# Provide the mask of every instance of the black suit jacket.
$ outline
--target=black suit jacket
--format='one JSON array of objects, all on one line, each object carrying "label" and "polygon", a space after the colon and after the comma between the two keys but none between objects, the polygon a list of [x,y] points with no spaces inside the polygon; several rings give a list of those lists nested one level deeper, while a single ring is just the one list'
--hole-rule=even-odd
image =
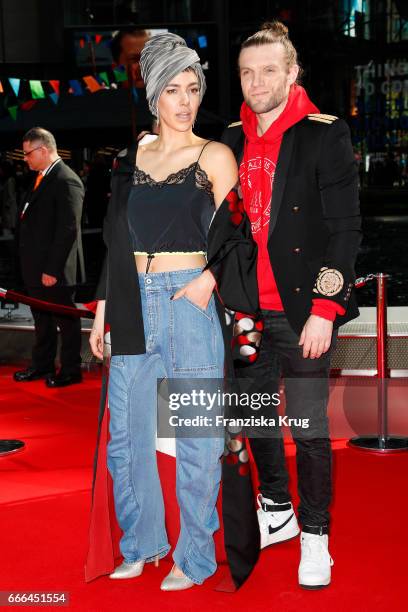
[{"label": "black suit jacket", "polygon": [[26,287],[34,287],[41,286],[41,275],[45,273],[56,277],[61,285],[76,285],[77,261],[78,256],[82,259],[81,225],[82,207],[84,195],[84,187],[78,176],[64,162],[60,160],[43,179],[35,192],[30,189],[22,201],[22,210],[27,202],[29,203],[19,224],[18,238],[21,269],[23,280]]},{"label": "black suit jacket", "polygon": [[[288,321],[296,333],[300,334],[311,311],[313,298],[321,298],[335,301],[346,309],[344,316],[337,316],[334,324],[336,328],[359,315],[354,293],[354,266],[361,239],[361,220],[359,211],[358,172],[351,144],[349,128],[343,120],[327,115],[310,115],[287,130],[283,137],[276,168],[273,188],[268,245],[269,256],[279,292]],[[244,136],[242,124],[233,124],[224,131],[222,141],[231,147],[239,164],[243,157]]]}]

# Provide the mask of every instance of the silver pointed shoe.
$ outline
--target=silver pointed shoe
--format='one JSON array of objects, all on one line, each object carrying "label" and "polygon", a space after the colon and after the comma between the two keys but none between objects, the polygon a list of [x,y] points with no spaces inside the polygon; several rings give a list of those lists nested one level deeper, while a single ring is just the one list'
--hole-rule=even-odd
[{"label": "silver pointed shoe", "polygon": [[174,565],[170,572],[164,579],[161,584],[160,589],[164,591],[174,591],[185,590],[195,586],[195,583],[186,576],[184,575],[180,577],[174,575],[173,573]]},{"label": "silver pointed shoe", "polygon": [[140,576],[142,574],[145,562],[144,560],[142,560],[132,563],[128,563],[125,561],[119,566],[115,568],[114,572],[109,575],[109,578],[114,579],[128,579]]}]

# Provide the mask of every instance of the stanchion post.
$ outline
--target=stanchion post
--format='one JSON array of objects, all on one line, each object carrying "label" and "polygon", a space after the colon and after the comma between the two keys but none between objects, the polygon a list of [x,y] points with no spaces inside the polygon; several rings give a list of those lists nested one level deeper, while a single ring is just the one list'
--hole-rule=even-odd
[{"label": "stanchion post", "polygon": [[377,341],[376,345],[377,351],[377,387],[378,409],[378,419],[379,449],[386,449],[386,440],[388,436],[388,413],[387,380],[388,376],[387,363],[387,275],[380,273],[377,276]]},{"label": "stanchion post", "polygon": [[388,429],[388,395],[387,390],[389,374],[387,360],[387,281],[388,275],[380,273],[376,275],[377,281],[377,309],[376,313],[377,329],[377,342],[376,346],[377,354],[377,403],[378,425],[378,436],[366,436],[353,438],[349,441],[349,445],[366,451],[385,453],[404,451],[408,451],[408,438],[404,437],[389,436]]}]

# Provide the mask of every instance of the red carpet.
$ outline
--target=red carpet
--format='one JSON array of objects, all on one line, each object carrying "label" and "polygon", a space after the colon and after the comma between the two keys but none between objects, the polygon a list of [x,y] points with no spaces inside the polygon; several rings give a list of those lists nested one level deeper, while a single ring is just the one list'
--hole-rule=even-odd
[{"label": "red carpet", "polygon": [[[85,383],[59,390],[46,390],[43,381],[16,385],[11,379],[12,368],[2,367],[0,371],[0,438],[19,438],[26,442],[26,450],[15,455],[0,458],[0,591],[64,591],[70,594],[69,609],[89,611],[207,610],[244,609],[255,611],[335,611],[401,610],[406,608],[406,552],[408,541],[406,525],[408,455],[377,456],[345,448],[344,442],[336,442],[334,457],[335,497],[330,551],[335,561],[332,586],[322,591],[304,591],[297,587],[298,539],[263,552],[257,567],[248,583],[236,594],[226,594],[213,591],[219,577],[212,578],[203,585],[181,593],[162,593],[159,589],[160,581],[171,568],[170,561],[162,561],[158,570],[149,563],[140,579],[118,582],[103,578],[88,584],[84,582],[83,566],[86,552],[93,456],[97,421],[99,378],[94,374],[85,375]],[[296,485],[293,446],[287,445],[293,491]]]}]

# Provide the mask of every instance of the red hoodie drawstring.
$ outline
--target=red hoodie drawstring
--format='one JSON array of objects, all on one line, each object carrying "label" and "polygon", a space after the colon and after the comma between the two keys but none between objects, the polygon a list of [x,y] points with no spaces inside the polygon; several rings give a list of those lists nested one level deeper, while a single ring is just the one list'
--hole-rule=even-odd
[{"label": "red hoodie drawstring", "polygon": [[[284,310],[279,294],[271,265],[267,248],[269,236],[269,207],[273,208],[273,175],[278,159],[281,142],[285,132],[309,113],[319,111],[309,99],[304,89],[295,85],[291,90],[285,109],[262,135],[258,135],[258,117],[244,101],[241,110],[241,118],[245,137],[243,167],[243,183],[244,205],[251,222],[254,238],[258,245],[258,282],[261,307],[274,310]],[[249,169],[250,160],[252,164]]]},{"label": "red hoodie drawstring", "polygon": [[[265,147],[265,142],[264,138],[261,138],[262,146],[262,152],[261,156],[262,162],[261,187],[261,197],[260,201],[261,207],[261,237],[264,237],[263,230],[264,225],[265,221],[265,206],[267,205],[265,195],[265,171],[266,173],[265,166],[265,158],[266,154]],[[267,237],[265,241],[267,244]]]}]

